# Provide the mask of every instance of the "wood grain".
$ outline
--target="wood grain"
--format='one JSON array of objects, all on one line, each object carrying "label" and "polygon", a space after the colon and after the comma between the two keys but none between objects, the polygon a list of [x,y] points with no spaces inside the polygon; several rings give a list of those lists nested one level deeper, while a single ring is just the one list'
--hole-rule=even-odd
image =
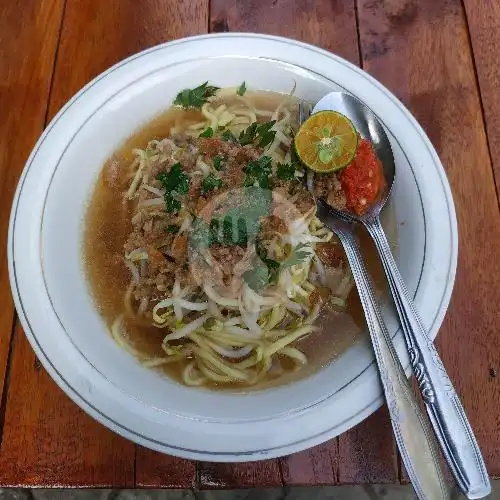
[{"label": "wood grain", "polygon": [[464,0],[469,32],[482,101],[487,133],[497,189],[497,198],[500,192],[500,97],[499,93],[500,85],[500,67],[498,63],[498,47],[500,47],[500,2],[492,0]]},{"label": "wood grain", "polygon": [[214,32],[229,31],[238,32],[256,32],[290,37],[302,41],[314,44],[335,53],[358,65],[358,56],[354,0],[249,0],[237,2],[229,0],[212,0],[210,7],[210,30]]},{"label": "wood grain", "polygon": [[76,0],[67,0],[67,4],[55,75],[53,96],[50,103],[50,116],[53,116],[68,99],[85,84],[100,73],[126,57],[160,43],[187,36],[206,32],[208,24],[208,0],[126,0],[87,0],[83,2]]},{"label": "wood grain", "polygon": [[201,489],[232,488],[273,487],[282,487],[282,482],[278,460],[267,460],[265,461],[242,463],[215,463],[199,462],[198,469],[199,485]]},{"label": "wood grain", "polygon": [[196,463],[191,461],[159,453],[137,445],[135,461],[136,463],[136,487],[166,488],[193,488],[197,486],[196,473]]},{"label": "wood grain", "polygon": [[392,438],[392,432],[387,407],[384,406],[350,431],[339,436],[339,467],[338,478],[340,483],[356,484],[373,483],[393,483],[398,482],[398,468],[395,444]]},{"label": "wood grain", "polygon": [[43,129],[52,72],[62,17],[63,0],[56,0],[41,2],[33,0],[19,0],[0,3],[0,72],[2,76],[0,86],[0,107],[2,114],[0,125],[0,190],[2,194],[0,198],[0,391],[0,400],[3,393],[6,370],[14,318],[14,308],[10,291],[7,266],[7,230],[11,204],[18,178],[30,151],[39,135]]},{"label": "wood grain", "polygon": [[[251,0],[244,2],[232,2],[228,0],[211,0],[210,25],[211,31],[251,31],[286,36],[317,45],[333,52],[359,65],[355,10],[354,0],[302,0]],[[357,474],[361,476],[360,469],[350,469],[355,463],[348,454],[353,449],[361,449],[375,461],[365,476],[376,482],[384,482],[395,475],[395,454],[383,458],[378,451],[380,441],[387,440],[391,449],[392,435],[389,422],[378,418],[375,429],[370,420],[360,425],[357,430],[347,433],[342,439],[351,446],[343,446],[340,450],[337,440],[303,452],[280,459],[281,473],[284,483],[290,485],[334,484],[337,480],[339,472],[338,467],[339,462],[343,464],[342,478],[348,481]],[[212,479],[216,469],[221,471],[214,483],[221,484],[223,478],[227,478],[229,466],[225,465],[218,469],[210,464],[210,475]],[[262,464],[247,464],[247,475],[254,477],[255,473],[249,472],[255,468],[260,468]],[[244,466],[238,465],[237,470],[231,478],[240,476]],[[207,464],[200,464],[200,477],[203,479]],[[279,482],[277,476],[273,482]]]},{"label": "wood grain", "polygon": [[[291,37],[308,42],[321,45],[330,50],[338,50],[345,57],[354,62],[357,58],[354,7],[351,1],[331,2],[325,0],[317,1],[280,0],[282,1],[252,0],[244,2],[233,2],[229,0],[212,0],[210,7],[210,30],[214,32],[229,31],[258,32]],[[286,484],[314,484],[316,467],[318,462],[318,450],[301,453],[281,460],[270,460],[263,462],[254,462],[246,464],[213,464],[203,463],[199,464],[199,475],[201,487],[231,487],[242,482],[252,486],[253,481],[260,481],[265,478],[268,486],[281,485],[282,477],[279,465],[283,465],[283,479]],[[323,465],[325,460],[319,460]]]},{"label": "wood grain", "polygon": [[[5,416],[4,435],[0,457],[0,483],[45,486],[132,486],[134,482],[134,445],[109,431],[80,411],[54,384],[36,361],[23,335],[20,331],[12,355],[11,380]],[[166,0],[115,0],[106,2],[67,0],[48,115],[52,117],[70,96],[96,75],[124,57],[158,43],[187,35],[206,31],[208,20],[208,0],[194,2]],[[172,476],[177,484],[169,486],[191,486],[193,474],[186,469],[186,474]],[[148,468],[147,477],[137,476],[137,483],[146,483],[155,471]],[[152,463],[146,452],[141,451],[137,458]],[[141,475],[146,469],[139,463],[138,470]],[[32,89],[31,99],[36,100],[38,94]],[[39,51],[41,40],[33,40]],[[41,30],[48,29],[41,18]],[[23,12],[22,7],[18,6],[17,12]],[[176,464],[177,472],[183,469]],[[48,7],[51,2],[41,2]],[[28,435],[38,437],[28,439]]]},{"label": "wood grain", "polygon": [[457,276],[452,300],[437,342],[444,363],[462,400],[483,452],[490,473],[495,476],[500,475],[500,379],[494,375],[500,359],[499,315],[500,289],[500,264],[489,254],[500,246],[500,221],[493,177],[463,9],[460,0],[359,0],[360,38],[364,67],[401,98],[424,127],[438,151],[447,173],[454,196],[459,229],[459,255]]},{"label": "wood grain", "polygon": [[311,486],[330,485],[335,484],[338,480],[338,463],[339,457],[338,440],[334,439],[327,442],[302,452],[293,454],[279,459],[282,472],[283,482],[288,486]]},{"label": "wood grain", "polygon": [[128,487],[134,485],[134,445],[107,429],[85,414],[59,389],[39,363],[20,326],[14,335],[12,370],[8,394],[3,437],[0,455],[0,485],[5,486],[40,486],[57,487],[92,486],[103,487],[107,486]]},{"label": "wood grain", "polygon": [[[174,39],[206,32],[208,24],[208,0],[142,0],[138,2],[134,0],[109,0],[104,4],[98,0],[91,0],[83,2],[76,0],[68,0],[55,76],[54,91],[50,106],[50,115],[55,114],[68,98],[93,77],[125,57],[154,45]],[[138,446],[135,458],[135,481],[139,486],[192,487],[195,479],[195,465],[189,462],[160,454]],[[75,68],[74,59],[79,61]]]},{"label": "wood grain", "polygon": [[[500,476],[500,340],[498,336],[500,291],[500,265],[488,252],[500,246],[500,221],[492,168],[499,184],[500,125],[497,93],[499,78],[495,51],[500,38],[498,2],[465,0],[493,163],[490,158],[464,13],[460,0],[357,0],[363,66],[399,96],[422,123],[441,156],[453,189],[460,232],[459,266],[454,294],[438,343],[445,363],[463,401],[493,476]],[[0,107],[3,111],[0,134],[10,139],[0,142],[0,235],[6,234],[11,199],[22,165],[44,124],[82,85],[111,65],[137,51],[174,38],[211,31],[256,31],[293,37],[325,48],[359,64],[354,0],[249,0],[242,2],[219,0],[209,0],[108,0],[67,0],[49,108],[47,104],[65,0],[15,0],[0,3]],[[0,415],[3,431],[0,449],[0,485],[5,486],[108,486],[195,487],[209,488],[329,484],[337,482],[391,482],[396,480],[394,452],[386,410],[382,410],[337,439],[304,452],[280,459],[246,464],[199,464],[154,453],[118,437],[84,414],[59,390],[38,363],[19,326],[14,335],[10,366],[10,383]],[[5,236],[0,242],[0,388],[4,385],[13,316],[5,259]]]}]

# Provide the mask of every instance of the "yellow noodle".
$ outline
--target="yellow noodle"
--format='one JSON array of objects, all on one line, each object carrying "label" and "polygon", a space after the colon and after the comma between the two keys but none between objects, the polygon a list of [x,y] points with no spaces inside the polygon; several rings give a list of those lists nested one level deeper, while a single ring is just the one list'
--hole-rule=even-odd
[{"label": "yellow noodle", "polygon": [[234,379],[246,381],[250,377],[244,372],[240,370],[234,368],[228,363],[223,360],[221,356],[214,354],[206,343],[199,343],[199,337],[198,341],[194,339],[195,335],[192,335],[193,340],[198,344],[198,347],[194,347],[193,350],[197,357],[201,357],[210,363],[218,370],[222,373]]},{"label": "yellow noodle", "polygon": [[[183,370],[182,379],[186,385],[195,386],[210,382],[222,384],[235,383],[255,384],[267,374],[279,356],[287,356],[299,365],[307,362],[307,358],[293,343],[314,330],[312,323],[319,313],[319,304],[314,308],[309,306],[308,297],[316,289],[309,279],[310,259],[290,267],[283,266],[278,272],[278,281],[261,295],[247,292],[248,287],[220,288],[208,280],[201,287],[193,286],[175,304],[176,310],[162,316],[162,326],[168,340],[161,345],[167,356],[143,359],[144,366],[155,367],[182,361]],[[284,96],[273,111],[259,110],[249,98],[236,94],[237,88],[219,90],[215,98],[211,99],[201,107],[198,122],[180,113],[172,131],[196,138],[208,127],[212,128],[214,137],[219,137],[223,130],[229,130],[236,136],[253,122],[274,119],[275,138],[263,153],[273,159],[273,171],[276,175],[277,163],[291,162],[291,132],[296,120],[291,96]],[[134,150],[135,157],[128,167],[127,196],[133,199],[135,209],[133,225],[150,232],[158,221],[163,223],[166,217],[164,211],[153,205],[163,198],[156,190],[162,187],[155,177],[158,167],[176,161],[183,163],[186,153],[196,155],[196,141],[190,141],[183,146],[176,145],[173,138],[150,141],[144,150]],[[293,223],[296,227],[286,235],[271,231],[266,232],[266,249],[268,257],[281,262],[286,259],[298,242],[309,242],[313,256],[316,241],[329,241],[333,235],[315,216],[315,210],[313,206],[307,213]],[[207,297],[219,301],[218,305],[205,311],[204,325],[173,343],[172,334],[200,318],[198,312],[189,310],[186,304],[206,302]],[[197,181],[212,174],[223,179],[223,172],[216,172],[211,161],[199,154],[194,168],[186,171],[189,176]],[[179,265],[175,278],[170,276],[156,285],[155,292],[163,300],[180,293],[180,288],[170,294],[172,282],[182,276]],[[136,318],[134,292],[136,283],[130,282],[124,297],[124,309],[127,315]],[[119,344],[142,360],[141,354],[127,342],[121,330],[122,322],[115,325],[113,336]],[[168,216],[167,223],[182,226],[176,236],[178,242],[179,234],[189,234],[189,226],[185,225],[186,205],[178,216]],[[154,247],[161,251],[173,253],[171,248],[173,237],[167,234],[154,241]],[[139,282],[142,288],[144,278],[150,279],[147,261],[141,263]],[[244,348],[245,358],[227,360],[232,353],[223,350]],[[289,201],[294,202],[301,196],[300,189],[290,191]],[[197,249],[198,253],[206,253],[206,262],[215,267],[210,251]],[[150,302],[147,313],[158,304],[158,299]],[[235,320],[241,315],[246,321]],[[137,280],[135,269],[130,270]],[[130,203],[125,203],[125,209],[129,209]],[[277,300],[266,301],[271,296]]]},{"label": "yellow noodle", "polygon": [[206,362],[201,358],[198,362],[198,367],[205,377],[213,381],[221,383],[225,383],[234,382],[234,379],[226,375],[222,375],[218,374],[215,370],[210,368]]},{"label": "yellow noodle", "polygon": [[198,370],[196,366],[194,361],[191,361],[185,368],[183,371],[182,378],[185,384],[191,386],[198,386],[202,385],[206,382],[206,378],[202,375],[198,373],[197,377],[193,375],[193,372],[197,372]]},{"label": "yellow noodle", "polygon": [[300,338],[314,330],[314,327],[310,325],[306,325],[292,332],[281,338],[267,347],[264,351],[264,356],[269,357],[296,340]]},{"label": "yellow noodle", "polygon": [[295,348],[287,346],[282,349],[277,353],[280,355],[284,355],[292,359],[298,363],[302,364],[306,364],[307,362],[307,358],[302,352]]},{"label": "yellow noodle", "polygon": [[202,106],[201,110],[202,114],[211,122],[211,127],[213,131],[218,130],[218,119],[216,115],[211,112],[210,112],[208,103],[206,103]]}]

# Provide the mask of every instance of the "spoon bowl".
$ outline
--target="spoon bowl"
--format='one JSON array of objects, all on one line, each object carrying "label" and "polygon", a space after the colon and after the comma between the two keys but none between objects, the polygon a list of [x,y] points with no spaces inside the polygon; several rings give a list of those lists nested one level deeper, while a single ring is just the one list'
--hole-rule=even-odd
[{"label": "spoon bowl", "polygon": [[[358,99],[344,92],[332,92],[323,97],[313,109],[313,113],[328,110],[340,112],[350,119],[363,138],[371,141],[383,168],[386,186],[374,204],[361,216],[344,210],[340,211],[330,207],[330,212],[347,222],[361,222],[373,239],[386,274],[402,328],[412,367],[430,419],[439,443],[452,473],[462,492],[470,499],[484,498],[490,493],[491,488],[485,464],[475,437],[459,398],[421,319],[395,261],[380,221],[379,215],[389,197],[395,178],[395,163],[389,140],[382,125],[374,113]],[[307,174],[307,185],[311,188],[312,176]]]},{"label": "spoon bowl", "polygon": [[358,99],[351,95],[343,92],[331,92],[323,97],[313,108],[313,113],[326,110],[335,110],[347,116],[352,122],[362,137],[371,141],[375,151],[383,167],[383,171],[386,184],[383,192],[379,194],[377,201],[362,215],[358,215],[345,211],[341,211],[343,218],[351,220],[361,220],[365,218],[369,218],[378,217],[381,211],[389,197],[395,177],[395,162],[389,139],[382,125],[374,113]]}]

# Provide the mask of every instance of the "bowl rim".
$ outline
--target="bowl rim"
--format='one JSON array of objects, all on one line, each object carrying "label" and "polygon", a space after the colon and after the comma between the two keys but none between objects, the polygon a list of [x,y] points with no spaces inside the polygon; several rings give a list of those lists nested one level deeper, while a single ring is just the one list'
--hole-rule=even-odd
[{"label": "bowl rim", "polygon": [[[126,58],[99,75],[86,85],[67,102],[51,121],[40,137],[28,159],[18,184],[13,203],[9,225],[8,244],[8,253],[9,273],[13,297],[21,323],[32,346],[43,365],[62,389],[81,407],[95,418],[120,434],[137,441],[144,440],[141,444],[165,452],[165,443],[152,443],[149,438],[142,437],[136,432],[125,428],[95,407],[72,387],[52,363],[39,344],[22,303],[17,284],[13,255],[15,216],[20,196],[29,165],[33,162],[40,147],[52,128],[72,104],[78,100],[88,89],[117,69],[140,57],[159,50],[184,43],[206,39],[229,38],[256,38],[264,40],[277,41],[298,46],[320,53],[336,60],[370,81],[396,103],[410,121],[428,148],[438,169],[447,203],[451,234],[450,271],[447,285],[441,300],[441,304],[433,323],[440,325],[446,312],[452,292],[456,269],[458,245],[457,225],[452,195],[443,169],[435,151],[426,135],[415,119],[391,92],[355,65],[325,50],[292,39],[268,35],[241,33],[225,33],[194,36],[160,44]],[[206,454],[217,455],[217,460],[226,459],[233,460],[242,455],[244,460],[262,458],[262,453],[252,451],[250,454],[237,452],[224,453],[202,452],[195,450],[180,450],[188,453],[175,453],[175,446],[172,453],[193,458],[206,458]],[[354,425],[381,405],[382,399],[377,397],[350,419]],[[273,455],[272,451],[267,456],[278,456],[304,448],[296,445],[302,441],[297,441],[287,446],[279,446],[279,452]],[[330,435],[332,429],[304,440],[308,442],[307,446],[324,441],[324,435]],[[314,71],[304,67],[308,71]]]}]

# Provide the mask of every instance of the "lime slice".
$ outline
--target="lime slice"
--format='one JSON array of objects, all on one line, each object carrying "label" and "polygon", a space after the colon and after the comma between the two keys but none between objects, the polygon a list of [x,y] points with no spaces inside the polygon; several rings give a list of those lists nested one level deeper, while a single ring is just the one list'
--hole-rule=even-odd
[{"label": "lime slice", "polygon": [[295,147],[298,157],[307,167],[316,172],[322,173],[333,172],[349,165],[354,158],[358,147],[358,134],[352,122],[344,115],[335,111],[322,111],[312,115],[301,126],[295,137]]}]

